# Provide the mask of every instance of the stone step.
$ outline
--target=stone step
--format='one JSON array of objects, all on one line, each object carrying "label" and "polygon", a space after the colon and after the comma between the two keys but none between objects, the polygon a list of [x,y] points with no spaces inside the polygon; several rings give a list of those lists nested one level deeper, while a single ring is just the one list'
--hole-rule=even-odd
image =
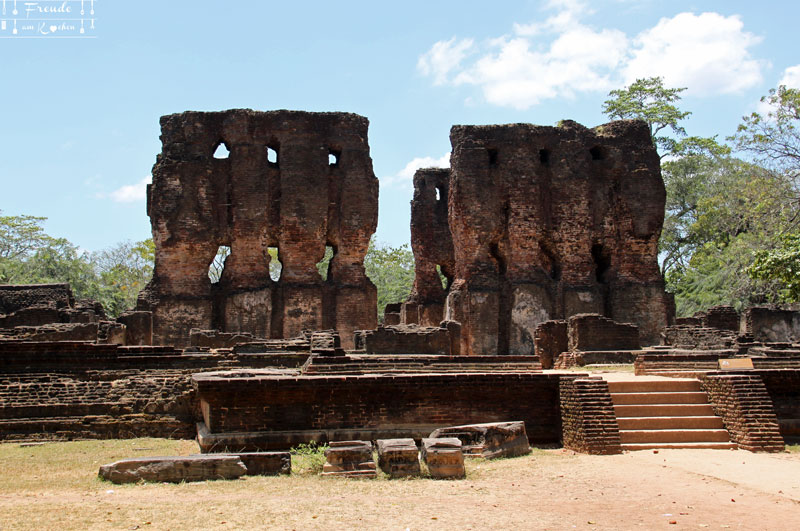
[{"label": "stone step", "polygon": [[725,450],[738,449],[736,444],[728,442],[695,442],[693,443],[685,442],[683,443],[627,443],[621,445],[622,450],[627,451],[667,449],[714,449]]},{"label": "stone step", "polygon": [[703,404],[642,404],[620,405],[614,405],[615,413],[618,419],[625,417],[658,417],[665,416],[669,417],[690,416],[714,416],[714,412],[710,404],[707,403]]},{"label": "stone step", "polygon": [[610,393],[630,393],[653,392],[682,392],[701,391],[701,385],[698,380],[678,379],[670,379],[672,380],[612,381],[608,383]]},{"label": "stone step", "polygon": [[721,418],[716,416],[657,416],[653,417],[624,417],[616,419],[621,430],[652,430],[675,429],[724,429],[724,425]]},{"label": "stone step", "polygon": [[701,404],[708,403],[708,398],[706,393],[701,391],[683,391],[679,392],[644,392],[622,393],[611,393],[612,402],[616,405],[651,404]]},{"label": "stone step", "polygon": [[681,429],[673,430],[669,429],[649,430],[624,430],[620,429],[620,440],[622,444],[635,443],[674,443],[697,442],[730,442],[728,431],[724,429]]}]

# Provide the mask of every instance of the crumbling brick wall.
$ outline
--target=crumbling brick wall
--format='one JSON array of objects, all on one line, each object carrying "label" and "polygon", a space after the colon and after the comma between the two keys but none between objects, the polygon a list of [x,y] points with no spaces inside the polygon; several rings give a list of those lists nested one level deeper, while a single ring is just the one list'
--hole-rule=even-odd
[{"label": "crumbling brick wall", "polygon": [[534,336],[535,353],[539,358],[543,369],[552,369],[555,361],[560,354],[568,350],[567,322],[564,320],[555,320],[542,323],[537,326]]},{"label": "crumbling brick wall", "polygon": [[599,455],[621,453],[621,443],[618,424],[607,381],[600,378],[578,378],[562,377],[560,384],[560,408],[562,420],[562,440],[564,447],[575,451]]},{"label": "crumbling brick wall", "polygon": [[415,278],[411,294],[404,306],[405,322],[409,324],[415,323],[424,326],[436,326],[442,321],[447,290],[443,287],[439,272],[451,283],[454,273],[454,259],[452,238],[448,220],[449,169],[429,168],[418,170],[414,176],[414,194],[411,204],[411,243],[415,261]]},{"label": "crumbling brick wall", "polygon": [[769,342],[791,342],[800,341],[800,312],[786,309],[763,307],[754,307],[746,310],[743,320],[743,332],[752,335],[756,341]]},{"label": "crumbling brick wall", "polygon": [[577,314],[568,319],[568,345],[570,351],[627,350],[635,350],[640,348],[638,327],[627,323],[617,323],[610,319],[596,314]]},{"label": "crumbling brick wall", "polygon": [[[258,337],[295,337],[304,329],[337,329],[349,348],[354,330],[376,327],[376,289],[365,275],[363,260],[377,224],[378,183],[372,169],[367,139],[368,119],[354,114],[283,111],[261,112],[240,109],[220,112],[188,112],[161,117],[162,150],[153,169],[153,182],[148,188],[148,208],[155,245],[155,276],[140,296],[138,309],[153,311],[153,341],[158,344],[188,345],[191,328],[250,333]],[[212,286],[207,271],[220,246],[228,246],[231,252],[219,282]],[[279,282],[270,279],[268,248],[276,247],[282,270]],[[323,259],[328,245],[335,251],[324,282],[315,265]],[[229,151],[229,158],[217,159],[213,154],[222,143]]]},{"label": "crumbling brick wall", "polygon": [[[534,330],[540,322],[590,312],[638,325],[643,344],[658,344],[661,329],[673,320],[674,306],[665,290],[657,259],[657,245],[663,222],[665,195],[658,157],[644,122],[618,121],[590,129],[568,120],[554,127],[517,124],[486,126],[454,126],[451,130],[452,156],[447,189],[448,223],[453,245],[454,271],[446,302],[446,319],[462,322],[462,354],[499,353],[532,354]],[[426,199],[414,206],[436,210],[440,206]],[[412,223],[412,233],[427,229]],[[445,254],[449,240],[444,239],[441,253]],[[430,240],[426,234],[416,234],[418,239]],[[424,254],[429,256],[435,253],[426,247]],[[437,183],[446,174],[437,172]],[[419,285],[433,285],[430,279]]]},{"label": "crumbling brick wall", "polygon": [[727,374],[717,373],[703,376],[701,380],[704,389],[707,393],[716,414],[722,418],[732,440],[741,448],[752,451],[779,452],[784,450],[784,441],[780,432],[778,420],[772,402],[760,374]]}]

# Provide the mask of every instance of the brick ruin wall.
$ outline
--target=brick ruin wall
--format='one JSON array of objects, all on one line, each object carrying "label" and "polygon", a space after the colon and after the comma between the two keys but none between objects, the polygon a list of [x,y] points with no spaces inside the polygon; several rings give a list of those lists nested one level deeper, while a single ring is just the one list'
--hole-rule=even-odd
[{"label": "brick ruin wall", "polygon": [[[437,314],[422,325],[438,320],[438,307],[443,304],[446,319],[462,322],[461,354],[493,353],[532,354],[534,330],[539,323],[580,313],[595,313],[639,326],[642,344],[659,344],[661,329],[672,322],[675,307],[665,290],[657,261],[657,245],[663,222],[665,194],[658,158],[644,122],[617,121],[590,130],[569,120],[554,128],[522,124],[487,126],[454,126],[451,131],[451,170],[422,170],[416,174],[411,228],[418,271],[410,302],[418,307],[405,315]],[[434,266],[438,265],[450,282],[445,291]],[[447,195],[447,228],[444,221],[444,191]]]},{"label": "brick ruin wall", "polygon": [[[366,439],[405,437],[423,438],[436,428],[466,424],[515,420],[525,421],[528,438],[533,443],[559,443],[561,431],[559,400],[560,376],[531,373],[492,373],[299,376],[264,376],[242,373],[228,374],[199,374],[193,378],[208,432],[206,439],[225,445],[257,445],[262,448],[284,448],[307,440]],[[242,433],[253,434],[249,440],[241,437]]]},{"label": "brick ruin wall", "polygon": [[787,309],[760,307],[754,307],[747,310],[742,319],[742,332],[751,335],[756,341],[769,342],[800,342],[800,312]]},{"label": "brick ruin wall", "polygon": [[571,316],[568,320],[567,332],[568,336],[568,347],[570,351],[595,351],[618,350],[636,350],[640,349],[639,340],[639,332],[637,326],[626,323],[618,323],[608,318],[594,314],[578,314]]},{"label": "brick ruin wall", "polygon": [[90,341],[100,343],[128,345],[152,344],[149,334],[149,313],[127,312],[114,321],[108,319],[101,303],[88,299],[76,300],[68,283],[20,285],[0,285],[0,341]]},{"label": "brick ruin wall", "polygon": [[[367,138],[368,119],[354,114],[232,110],[221,112],[188,112],[161,117],[162,150],[153,169],[153,182],[148,188],[148,208],[155,245],[155,276],[140,296],[137,309],[153,311],[153,341],[157,344],[186,346],[192,329],[217,329],[223,332],[246,332],[261,338],[297,337],[303,329],[338,329],[345,347],[351,347],[353,330],[376,327],[376,289],[365,275],[363,260],[377,224],[378,182],[374,176]],[[212,285],[207,272],[221,245],[231,248],[219,282]],[[276,247],[282,268],[279,281],[271,280],[268,248]],[[316,266],[324,257],[327,245],[335,253],[329,264],[327,280],[323,281]],[[229,158],[214,158],[214,152],[222,144],[229,150]]]},{"label": "brick ruin wall", "polygon": [[195,423],[200,414],[191,380],[191,374],[212,370],[271,367],[277,365],[288,367],[302,365],[309,355],[253,354],[232,352],[186,352],[166,346],[130,347],[74,342],[48,343],[6,341],[0,343],[0,440],[93,439],[141,437],[195,438]]}]

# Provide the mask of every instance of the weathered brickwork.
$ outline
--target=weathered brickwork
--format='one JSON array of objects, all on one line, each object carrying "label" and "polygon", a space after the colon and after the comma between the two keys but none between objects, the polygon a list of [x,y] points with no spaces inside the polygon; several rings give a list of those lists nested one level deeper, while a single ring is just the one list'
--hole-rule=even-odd
[{"label": "weathered brickwork", "polygon": [[670,345],[678,348],[691,349],[722,349],[731,348],[735,345],[737,337],[736,333],[724,329],[700,326],[684,325],[674,325],[665,328],[663,334],[663,344]]},{"label": "weathered brickwork", "polygon": [[771,342],[793,342],[800,341],[800,312],[786,309],[779,309],[763,307],[754,307],[747,310],[742,320],[743,332],[752,335],[756,341]]},{"label": "weathered brickwork", "polygon": [[355,335],[355,347],[359,350],[363,350],[369,354],[434,354],[451,355],[451,345],[450,334],[446,326],[427,327],[414,325],[381,326],[374,330],[365,330],[357,331]]},{"label": "weathered brickwork", "polygon": [[626,323],[618,323],[608,318],[594,314],[579,314],[569,317],[567,330],[568,336],[568,347],[570,351],[592,351],[635,350],[640,348],[639,341],[639,331],[637,326]]},{"label": "weathered brickwork", "polygon": [[562,423],[562,442],[564,447],[577,451],[592,454],[610,454],[621,453],[621,444],[618,425],[608,384],[604,379],[579,377],[577,378],[562,378],[560,388],[560,404]]},{"label": "weathered brickwork", "polygon": [[787,442],[800,443],[800,363],[795,362],[793,369],[766,369],[757,371],[765,385],[779,422],[781,434]]},{"label": "weathered brickwork", "polygon": [[[446,277],[452,277],[447,290],[445,318],[462,323],[461,354],[532,354],[537,324],[589,311],[639,326],[643,344],[659,343],[661,329],[672,321],[673,307],[657,265],[657,243],[663,223],[665,192],[659,169],[659,160],[644,122],[617,121],[590,130],[567,120],[555,128],[521,124],[486,126],[454,126],[451,130],[451,171],[425,171],[417,174],[411,238],[417,241],[422,268],[410,316],[419,315],[419,303],[435,305],[441,293],[434,267],[440,264]],[[443,236],[437,248],[435,236],[444,231],[442,191],[447,190],[449,239]],[[453,248],[453,273],[447,271],[450,240]],[[430,304],[421,294],[430,293]]]},{"label": "weathered brickwork", "polygon": [[784,450],[784,445],[774,407],[763,381],[758,374],[706,374],[701,380],[703,388],[707,393],[716,414],[721,417],[733,441],[741,448],[752,451],[777,452]]},{"label": "weathered brickwork", "polygon": [[738,333],[740,329],[740,316],[732,306],[716,306],[708,309],[700,315],[702,322],[705,327],[727,330]]},{"label": "weathered brickwork", "polygon": [[411,294],[404,306],[406,317],[405,323],[417,323],[424,326],[436,326],[443,319],[445,301],[447,294],[439,274],[444,275],[448,282],[452,282],[455,265],[452,237],[448,220],[448,202],[450,173],[449,169],[429,168],[418,170],[414,176],[414,194],[411,204],[411,243],[415,261],[415,279]]},{"label": "weathered brickwork", "polygon": [[[363,259],[377,223],[378,182],[373,173],[367,140],[368,119],[354,114],[283,111],[261,112],[240,109],[221,112],[189,112],[161,117],[162,150],[153,169],[153,182],[148,188],[148,205],[156,254],[154,277],[140,296],[138,309],[153,311],[153,339],[156,344],[188,345],[191,328],[250,333],[257,337],[276,338],[297,336],[304,329],[338,329],[347,348],[352,346],[352,331],[376,327],[376,289],[364,273]],[[207,271],[220,246],[231,248],[218,284],[212,285]],[[279,282],[270,279],[269,247],[276,247],[282,268]],[[323,260],[328,245],[334,252],[324,282],[315,265]],[[230,151],[229,158],[217,159],[213,153],[222,144]]]},{"label": "weathered brickwork", "polygon": [[291,363],[285,355],[255,354],[237,354],[230,351],[216,354],[205,352],[184,353],[169,347],[122,347],[89,343],[61,343],[1,342],[0,347],[0,440],[76,439],[148,437],[193,438],[199,411],[190,379],[191,373],[241,367],[266,367]]},{"label": "weathered brickwork", "polygon": [[554,320],[552,321],[547,321],[538,325],[535,331],[534,336],[535,353],[540,359],[543,369],[552,369],[555,361],[561,353],[566,352],[568,348],[567,321],[563,320]]},{"label": "weathered brickwork", "polygon": [[[215,445],[270,448],[284,448],[303,442],[337,440],[409,437],[420,439],[439,427],[516,419],[525,422],[531,443],[557,443],[561,430],[558,402],[559,375],[506,373],[414,374],[281,377],[241,371],[236,373],[208,373],[193,375],[194,385],[200,399],[207,433],[201,433],[200,444],[208,450]],[[242,432],[253,434],[248,438],[242,436]]]}]

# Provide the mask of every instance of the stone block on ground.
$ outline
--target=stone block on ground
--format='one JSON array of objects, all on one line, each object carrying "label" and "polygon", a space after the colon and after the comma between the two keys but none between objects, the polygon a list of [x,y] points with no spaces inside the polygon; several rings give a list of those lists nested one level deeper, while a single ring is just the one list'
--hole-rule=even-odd
[{"label": "stone block on ground", "polygon": [[323,468],[322,476],[329,476],[372,478],[376,477],[376,466],[373,459],[371,442],[355,440],[351,441],[341,441],[331,442],[329,447],[325,452],[326,462]]},{"label": "stone block on ground", "polygon": [[512,421],[510,422],[487,423],[439,428],[429,435],[431,439],[455,437],[461,441],[464,455],[470,457],[497,458],[502,457],[513,457],[527,454],[531,452],[524,422],[520,421]]},{"label": "stone block on ground", "polygon": [[243,462],[247,469],[246,475],[251,476],[261,475],[265,476],[286,474],[287,475],[291,474],[291,456],[289,452],[242,452],[240,453],[234,453],[222,454],[238,457]]},{"label": "stone block on ground", "polygon": [[234,455],[204,455],[200,456],[149,457],[125,459],[110,464],[102,465],[99,470],[99,476],[116,484],[127,483],[135,483],[139,481],[158,482],[183,482],[212,480],[219,479],[235,479],[247,474],[247,468],[240,458]]},{"label": "stone block on ground", "polygon": [[426,464],[432,477],[436,479],[460,479],[465,477],[464,457],[462,451],[462,442],[457,438],[454,437],[450,438],[430,438],[422,439],[421,454],[423,460]]},{"label": "stone block on ground", "polygon": [[405,439],[381,439],[377,440],[378,459],[378,464],[383,472],[394,478],[412,476],[418,476],[420,472],[418,449],[413,439],[409,438]]}]

